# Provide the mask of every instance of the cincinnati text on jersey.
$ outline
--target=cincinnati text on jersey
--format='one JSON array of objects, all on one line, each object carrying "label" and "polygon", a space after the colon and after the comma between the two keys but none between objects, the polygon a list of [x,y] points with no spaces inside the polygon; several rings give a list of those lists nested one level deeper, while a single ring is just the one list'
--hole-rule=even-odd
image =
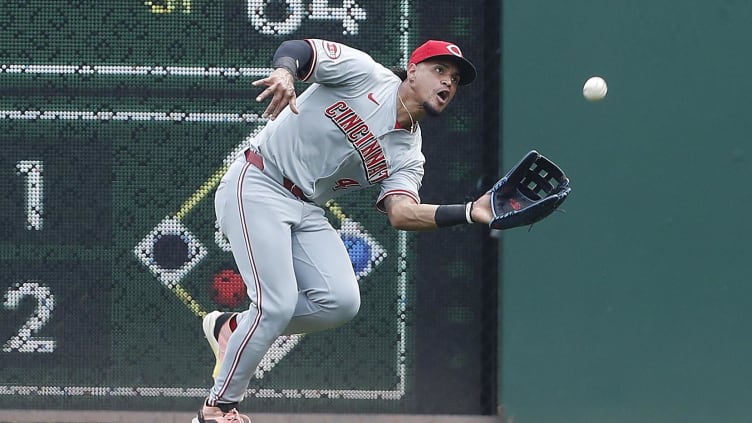
[{"label": "cincinnati text on jersey", "polygon": [[389,176],[388,171],[387,162],[382,148],[377,139],[360,116],[343,101],[338,101],[325,109],[325,113],[345,135],[359,153],[364,165],[368,182],[373,185]]}]

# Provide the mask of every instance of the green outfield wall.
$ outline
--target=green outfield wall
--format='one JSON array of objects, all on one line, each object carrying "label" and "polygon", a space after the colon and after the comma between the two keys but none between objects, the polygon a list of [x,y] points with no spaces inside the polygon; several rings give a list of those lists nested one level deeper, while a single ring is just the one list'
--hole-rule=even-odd
[{"label": "green outfield wall", "polygon": [[[500,401],[507,419],[517,423],[748,422],[752,391],[751,287],[749,273],[752,195],[748,182],[752,179],[750,132],[752,1],[579,1],[510,0],[502,2],[502,165],[507,169],[532,147],[556,160],[571,176],[573,191],[560,213],[532,227],[502,234]],[[598,104],[584,101],[580,87],[590,75],[602,75],[609,83],[608,97]]]}]

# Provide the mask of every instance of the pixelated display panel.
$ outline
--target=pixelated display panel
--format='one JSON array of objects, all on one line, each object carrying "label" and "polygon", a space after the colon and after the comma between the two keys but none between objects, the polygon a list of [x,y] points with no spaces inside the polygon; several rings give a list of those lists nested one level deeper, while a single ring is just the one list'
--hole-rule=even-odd
[{"label": "pixelated display panel", "polygon": [[[403,66],[418,35],[417,3],[405,0],[379,1],[163,1],[137,2],[36,1],[3,3],[0,24],[0,136],[3,147],[0,163],[3,193],[0,197],[0,258],[3,301],[0,311],[0,404],[36,404],[44,396],[44,407],[193,409],[210,387],[213,358],[200,329],[201,316],[214,309],[241,310],[248,306],[245,290],[224,239],[216,232],[212,193],[230,159],[264,123],[251,81],[267,74],[272,53],[283,39],[313,37],[341,41],[362,49],[388,66]],[[280,337],[259,367],[247,394],[260,410],[421,411],[416,399],[415,298],[417,244],[413,235],[392,230],[383,216],[372,209],[377,190],[368,190],[326,205],[327,213],[349,251],[364,299],[358,318],[341,328],[316,335]],[[459,133],[475,130],[458,116]],[[477,400],[459,398],[460,409]]]}]

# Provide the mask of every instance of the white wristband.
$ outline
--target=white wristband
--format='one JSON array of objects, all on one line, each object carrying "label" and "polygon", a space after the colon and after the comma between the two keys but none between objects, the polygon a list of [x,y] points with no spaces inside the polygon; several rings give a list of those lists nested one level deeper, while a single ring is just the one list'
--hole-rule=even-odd
[{"label": "white wristband", "polygon": [[467,224],[471,224],[475,222],[472,220],[471,213],[473,205],[473,201],[466,203],[465,212]]}]

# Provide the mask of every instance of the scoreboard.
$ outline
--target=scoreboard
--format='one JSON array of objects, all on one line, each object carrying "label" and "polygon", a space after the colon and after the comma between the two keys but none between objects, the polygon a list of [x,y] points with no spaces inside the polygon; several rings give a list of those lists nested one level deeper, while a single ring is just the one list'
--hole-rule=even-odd
[{"label": "scoreboard", "polygon": [[[231,159],[265,123],[251,81],[267,75],[274,50],[285,39],[314,37],[343,42],[366,51],[386,66],[404,67],[411,48],[430,36],[457,41],[476,64],[482,64],[479,47],[470,44],[481,32],[479,11],[446,1],[372,0],[185,0],[121,1],[3,1],[0,17],[0,220],[0,406],[109,409],[132,408],[191,409],[208,393],[214,359],[201,331],[201,318],[212,309],[242,310],[248,307],[245,290],[227,245],[215,227],[213,191]],[[418,303],[422,257],[442,258],[441,246],[431,249],[417,235],[393,230],[373,205],[378,191],[367,190],[324,206],[347,248],[359,281],[363,300],[359,316],[344,327],[319,334],[280,337],[263,360],[247,393],[256,410],[431,412],[420,393],[433,383],[430,368],[422,368],[419,351],[435,349],[438,356],[457,339],[434,339],[428,348],[421,339],[421,312],[453,315],[461,326],[481,326],[476,288],[449,309],[441,296]],[[453,136],[475,136],[481,129],[461,91],[444,127],[424,125],[425,139],[445,149]],[[436,169],[455,183],[470,185],[478,176],[469,171],[482,150],[477,136],[467,142],[468,156],[438,160]],[[470,385],[482,379],[480,336],[464,349],[439,360],[439,367],[458,365]],[[440,407],[443,412],[483,413],[477,392],[465,390]],[[456,269],[472,268],[477,245],[453,254]],[[451,232],[452,242],[477,239],[477,233]],[[439,35],[418,28],[441,24]],[[472,275],[447,275],[445,283]],[[448,324],[437,315],[436,327]]]}]

